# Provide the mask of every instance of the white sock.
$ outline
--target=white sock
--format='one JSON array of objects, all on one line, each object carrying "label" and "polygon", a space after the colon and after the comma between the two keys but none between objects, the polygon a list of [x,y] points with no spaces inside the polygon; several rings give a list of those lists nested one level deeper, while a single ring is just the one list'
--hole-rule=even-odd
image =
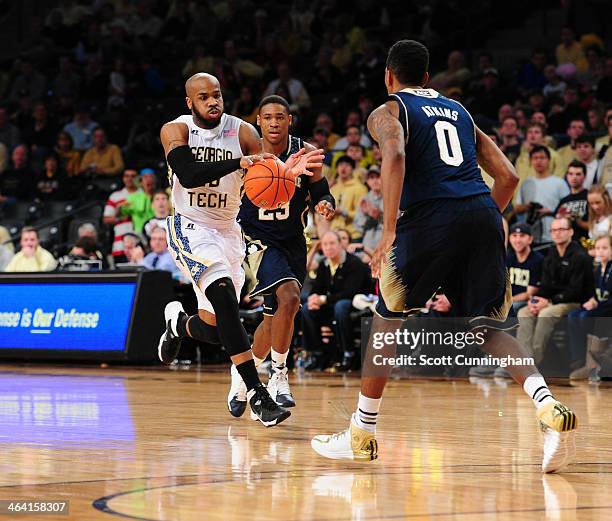
[{"label": "white sock", "polygon": [[265,360],[265,358],[263,359],[256,357],[253,353],[253,357],[255,364],[256,367],[260,366]]},{"label": "white sock", "polygon": [[550,402],[556,402],[551,393],[542,375],[538,373],[534,373],[526,378],[523,388],[529,397],[533,400],[534,404],[538,409]]},{"label": "white sock", "polygon": [[272,347],[271,350],[271,357],[273,366],[285,365],[287,360],[288,355],[288,351],[284,353],[279,353],[281,352],[276,351],[274,347]]},{"label": "white sock", "polygon": [[360,392],[358,402],[358,406],[353,416],[356,425],[362,429],[375,433],[376,431],[376,425],[378,413],[381,403],[382,398],[375,399],[363,396]]}]

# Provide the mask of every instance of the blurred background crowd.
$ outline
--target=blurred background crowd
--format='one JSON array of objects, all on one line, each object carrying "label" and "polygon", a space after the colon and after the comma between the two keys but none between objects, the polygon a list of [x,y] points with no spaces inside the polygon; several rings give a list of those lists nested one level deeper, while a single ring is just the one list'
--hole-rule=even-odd
[{"label": "blurred background crowd", "polygon": [[[517,311],[533,319],[532,329],[521,333],[543,355],[553,328],[536,327],[537,317],[576,315],[574,336],[584,338],[581,317],[605,312],[611,289],[606,248],[609,244],[612,209],[612,58],[609,53],[611,34],[606,0],[553,0],[534,2],[409,0],[382,2],[355,0],[349,10],[337,0],[251,2],[244,0],[66,0],[58,2],[26,1],[3,4],[0,62],[0,271],[121,268],[127,266],[169,270],[181,283],[162,231],[171,210],[165,162],[159,140],[160,125],[185,112],[184,80],[195,72],[213,73],[221,82],[226,111],[254,124],[259,100],[266,94],[279,94],[289,101],[294,118],[293,133],[326,150],[325,173],[339,208],[328,230],[310,221],[309,279],[303,289],[303,341],[312,367],[358,368],[358,333],[354,320],[369,310],[376,297],[367,264],[381,234],[383,210],[380,175],[380,151],[364,124],[371,110],[385,100],[384,77],[386,50],[395,40],[406,37],[422,40],[431,50],[430,87],[464,104],[482,129],[492,137],[516,167],[521,182],[515,199],[505,215],[509,226],[509,262]],[[571,371],[589,365],[589,344],[580,340],[576,352],[567,353],[565,363]],[[432,313],[452,313],[452,304],[441,294],[427,304]],[[554,263],[571,255],[579,257],[574,271],[560,274]],[[562,289],[570,285],[582,285],[571,296]],[[246,314],[260,303],[244,301]],[[319,294],[334,295],[321,307]]]}]

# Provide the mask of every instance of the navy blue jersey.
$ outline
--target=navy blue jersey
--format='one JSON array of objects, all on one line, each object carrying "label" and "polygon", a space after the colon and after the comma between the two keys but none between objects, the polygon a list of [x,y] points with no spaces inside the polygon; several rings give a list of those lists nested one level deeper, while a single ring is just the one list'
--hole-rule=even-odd
[{"label": "navy blue jersey", "polygon": [[[247,196],[243,194],[239,213],[237,218],[246,235],[253,239],[271,242],[282,241],[297,237],[303,237],[307,208],[309,177],[301,174],[296,180],[295,194],[287,205],[278,209],[270,210],[260,208],[253,204]],[[299,151],[304,145],[302,139],[290,135],[288,149],[278,157],[285,162],[290,155]]]},{"label": "navy blue jersey", "polygon": [[399,120],[408,136],[405,148],[406,154],[405,178],[401,196],[400,209],[405,210],[420,202],[436,199],[460,199],[491,192],[483,181],[477,161],[475,126],[471,116],[462,105],[441,95],[433,89],[405,89],[389,96],[389,100],[397,101],[399,108]]},{"label": "navy blue jersey", "polygon": [[527,258],[523,263],[519,262],[513,249],[509,248],[506,264],[509,274],[513,296],[527,291],[528,286],[539,286],[541,275],[542,263],[544,258],[542,254],[532,250]]}]

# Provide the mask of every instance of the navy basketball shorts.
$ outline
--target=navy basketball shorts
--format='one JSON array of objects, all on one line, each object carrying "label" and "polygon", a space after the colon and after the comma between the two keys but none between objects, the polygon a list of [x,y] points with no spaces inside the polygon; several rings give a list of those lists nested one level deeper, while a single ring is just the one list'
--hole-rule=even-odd
[{"label": "navy basketball shorts", "polygon": [[275,291],[278,286],[287,281],[296,281],[300,289],[306,277],[306,243],[303,236],[278,243],[267,240],[258,240],[245,236],[247,251],[246,262],[256,280],[256,286],[249,292],[250,297],[264,296],[264,314],[273,316],[277,308],[277,302]]},{"label": "navy basketball shorts", "polygon": [[445,293],[452,306],[451,315],[465,320],[470,327],[486,326],[497,329],[507,329],[515,325],[508,318],[512,303],[511,287],[505,263],[506,253],[502,217],[490,194],[461,199],[444,199],[427,201],[405,212],[398,221],[394,245],[387,255],[387,262],[383,265],[379,282],[380,297],[376,310],[383,318],[401,318],[418,313],[436,293]]}]

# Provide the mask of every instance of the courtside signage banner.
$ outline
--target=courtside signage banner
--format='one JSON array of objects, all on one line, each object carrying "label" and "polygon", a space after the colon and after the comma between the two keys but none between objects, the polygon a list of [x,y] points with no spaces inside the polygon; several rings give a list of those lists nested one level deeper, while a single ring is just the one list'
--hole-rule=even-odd
[{"label": "courtside signage banner", "polygon": [[25,283],[0,285],[0,349],[51,349],[89,351],[124,351],[126,342],[137,282],[119,283],[97,283]]}]

